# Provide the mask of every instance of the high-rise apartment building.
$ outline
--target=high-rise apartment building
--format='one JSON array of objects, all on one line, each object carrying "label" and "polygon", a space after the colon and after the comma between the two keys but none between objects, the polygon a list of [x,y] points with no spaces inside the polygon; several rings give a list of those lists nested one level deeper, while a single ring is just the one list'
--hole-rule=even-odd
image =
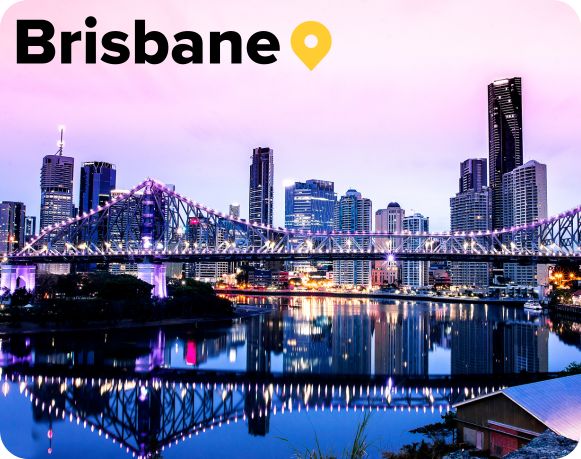
[{"label": "high-rise apartment building", "polygon": [[7,253],[11,253],[23,248],[25,241],[25,218],[26,208],[24,204],[20,202],[4,201],[0,203],[0,256]]},{"label": "high-rise apartment building", "polygon": [[[547,166],[532,160],[504,175],[503,180],[503,226],[508,227],[521,226],[537,222],[548,217],[547,200]],[[530,286],[543,285],[547,283],[547,269],[545,265],[529,266],[514,264],[505,264],[504,269],[505,278],[519,285],[526,285]],[[534,249],[537,242],[531,234],[526,232],[519,232],[507,242],[516,249]]]},{"label": "high-rise apartment building", "polygon": [[[457,232],[486,231],[492,228],[492,211],[490,190],[487,186],[486,159],[469,159],[461,163],[460,171],[459,192],[450,199],[451,221],[451,232]],[[484,287],[489,286],[489,265],[485,263],[454,262],[451,266],[452,278],[452,283],[457,286]]]},{"label": "high-rise apartment building", "polygon": [[468,159],[462,162],[460,165],[459,192],[462,193],[467,191],[476,190],[478,191],[487,187],[487,161],[484,157],[479,159]]},{"label": "high-rise apartment building", "polygon": [[503,227],[503,198],[502,187],[503,175],[515,169],[523,164],[522,111],[522,91],[521,78],[504,79],[495,81],[488,86],[489,145],[489,180],[492,196],[492,229],[499,229]]},{"label": "high-rise apartment building", "polygon": [[[403,219],[405,216],[405,210],[401,208],[397,202],[390,202],[386,209],[379,209],[375,214],[375,232],[401,233],[403,229]],[[400,280],[400,275],[401,265],[398,261],[385,260],[376,262],[372,274],[372,285],[377,286],[398,284]],[[385,250],[390,250],[389,245],[394,243],[387,239]]]},{"label": "high-rise apartment building", "polygon": [[[334,229],[337,231],[371,231],[372,203],[370,199],[365,198],[356,190],[350,188],[345,195],[341,197],[335,208],[334,219]],[[334,283],[338,285],[355,286],[369,286],[371,281],[371,261],[333,261],[333,275]],[[364,250],[370,247],[371,242],[369,237],[362,236],[358,237],[351,238],[345,237],[340,239],[340,244],[347,249],[353,249],[352,244],[355,243]]]},{"label": "high-rise apartment building", "polygon": [[96,161],[82,163],[80,179],[79,212],[80,215],[106,203],[111,197],[111,191],[116,188],[116,170],[115,165],[105,162]]},{"label": "high-rise apartment building", "polygon": [[268,225],[273,225],[273,187],[274,173],[273,150],[269,148],[259,148],[253,149],[252,162],[250,168],[249,199],[249,219],[250,223],[256,223]]},{"label": "high-rise apartment building", "polygon": [[[427,261],[402,261],[402,285],[412,287],[424,287],[429,285],[429,267],[430,263]],[[408,231],[411,233],[421,233],[429,231],[429,219],[418,212],[413,215],[404,217],[402,226],[404,231]],[[424,243],[424,239],[420,238],[410,237],[404,243],[404,250],[412,251],[418,249]]]}]

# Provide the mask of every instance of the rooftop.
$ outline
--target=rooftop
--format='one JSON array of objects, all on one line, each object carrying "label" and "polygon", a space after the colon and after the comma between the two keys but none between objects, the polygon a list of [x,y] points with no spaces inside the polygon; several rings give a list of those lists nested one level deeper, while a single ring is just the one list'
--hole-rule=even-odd
[{"label": "rooftop", "polygon": [[490,394],[463,402],[455,405],[457,407],[476,402],[485,398],[503,394],[557,434],[576,441],[581,440],[581,390],[581,375],[573,375],[509,388]]}]

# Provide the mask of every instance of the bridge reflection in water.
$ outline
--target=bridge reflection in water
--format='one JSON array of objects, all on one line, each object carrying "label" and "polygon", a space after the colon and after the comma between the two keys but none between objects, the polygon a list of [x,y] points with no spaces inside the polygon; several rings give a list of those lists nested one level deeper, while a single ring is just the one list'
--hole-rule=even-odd
[{"label": "bridge reflection in water", "polygon": [[[327,411],[339,415],[353,411],[379,411],[441,413],[449,411],[452,404],[478,395],[492,392],[515,381],[516,376],[490,380],[498,385],[487,385],[484,378],[478,385],[475,378],[442,378],[419,380],[394,380],[389,378],[381,384],[379,378],[330,378],[279,376],[268,375],[252,378],[229,375],[203,375],[183,376],[165,372],[157,376],[145,377],[139,376],[102,378],[52,374],[48,376],[35,371],[3,370],[2,389],[5,396],[10,390],[17,390],[32,403],[35,422],[48,422],[50,441],[53,427],[58,422],[73,423],[117,445],[131,456],[145,458],[158,454],[166,449],[213,429],[224,428],[233,423],[246,422],[249,434],[263,436],[269,432],[271,417],[304,411]],[[531,375],[517,378],[521,381],[536,379]]]}]

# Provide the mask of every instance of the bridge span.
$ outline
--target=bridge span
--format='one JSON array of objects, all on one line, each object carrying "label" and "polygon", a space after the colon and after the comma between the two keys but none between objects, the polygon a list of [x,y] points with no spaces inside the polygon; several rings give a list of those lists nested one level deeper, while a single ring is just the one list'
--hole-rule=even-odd
[{"label": "bridge span", "polygon": [[526,225],[494,231],[417,233],[408,232],[394,233],[332,231],[328,232],[297,231],[252,223],[219,212],[177,193],[158,181],[148,178],[126,193],[82,215],[45,228],[36,238],[19,251],[2,255],[2,288],[13,289],[23,285],[30,289],[33,284],[34,268],[37,264],[66,263],[136,263],[142,266],[139,277],[156,286],[156,293],[162,297],[166,287],[155,283],[165,275],[163,262],[210,262],[334,260],[402,260],[515,263],[528,265],[553,264],[562,261],[581,262],[581,206],[547,219]]}]

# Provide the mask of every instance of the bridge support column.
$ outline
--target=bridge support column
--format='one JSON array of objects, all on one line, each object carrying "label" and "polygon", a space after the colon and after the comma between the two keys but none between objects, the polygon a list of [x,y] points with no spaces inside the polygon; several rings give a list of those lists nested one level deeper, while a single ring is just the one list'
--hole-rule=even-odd
[{"label": "bridge support column", "polygon": [[160,298],[167,298],[166,268],[164,264],[158,264],[144,263],[138,265],[138,273],[137,277],[141,280],[153,286],[152,296]]},{"label": "bridge support column", "polygon": [[23,288],[31,292],[35,290],[36,276],[36,265],[2,265],[0,268],[1,272],[0,291],[6,289],[13,293],[16,289]]}]

